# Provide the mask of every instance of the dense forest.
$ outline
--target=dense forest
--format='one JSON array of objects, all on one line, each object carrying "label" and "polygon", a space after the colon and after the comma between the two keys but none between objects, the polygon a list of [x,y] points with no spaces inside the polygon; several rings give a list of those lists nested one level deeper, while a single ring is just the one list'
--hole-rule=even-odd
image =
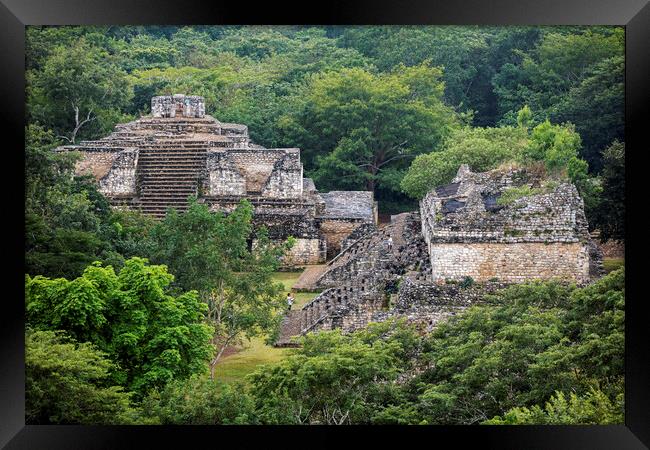
[{"label": "dense forest", "polygon": [[[417,209],[418,200],[431,188],[450,181],[462,163],[479,172],[508,164],[534,165],[574,181],[584,200],[589,224],[603,240],[624,238],[624,30],[619,27],[342,27],[226,27],[27,27],[27,119],[25,150],[25,248],[27,423],[111,423],[266,424],[341,423],[411,424],[622,423],[623,377],[624,268],[613,272],[591,286],[579,287],[547,282],[514,286],[494,295],[492,306],[471,308],[425,337],[405,323],[381,323],[349,336],[329,331],[305,338],[303,347],[273,366],[263,367],[236,386],[213,381],[223,350],[245,338],[273,336],[282,314],[282,286],[272,280],[280,257],[293,242],[274,243],[251,226],[252,208],[245,200],[231,215],[213,214],[196,201],[184,215],[173,212],[160,222],[134,212],[112,210],[90,177],[74,176],[75,155],[52,152],[55,146],[106,136],[116,125],[149,113],[151,96],[178,93],[204,96],[208,113],[221,121],[247,124],[253,141],[267,147],[299,147],[306,173],[320,190],[373,190],[384,214]],[[254,233],[260,244],[251,250],[246,243]]]}]

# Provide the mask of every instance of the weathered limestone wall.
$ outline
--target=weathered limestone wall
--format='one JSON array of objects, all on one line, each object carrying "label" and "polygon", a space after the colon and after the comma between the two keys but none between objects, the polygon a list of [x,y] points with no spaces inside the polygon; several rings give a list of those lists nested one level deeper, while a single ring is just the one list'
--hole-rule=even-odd
[{"label": "weathered limestone wall", "polygon": [[364,223],[357,225],[349,235],[341,241],[341,251],[351,245],[358,240],[370,235],[372,233],[376,232],[377,228],[376,223],[370,223],[364,222]]},{"label": "weathered limestone wall", "polygon": [[303,170],[298,149],[236,149],[209,151],[207,163],[208,181],[207,191],[211,196],[252,195],[269,198],[284,199],[301,198],[303,185]]},{"label": "weathered limestone wall", "polygon": [[[559,186],[551,193],[522,197],[506,207],[496,207],[493,212],[486,209],[480,195],[475,195],[480,199],[468,198],[466,202],[453,199],[445,199],[429,194],[423,199],[420,206],[423,219],[423,231],[425,238],[432,242],[500,242],[507,243],[530,242],[575,242],[588,237],[582,202],[574,186],[567,183]],[[462,203],[455,211],[446,214],[445,210],[451,202]]]},{"label": "weathered limestone wall", "polygon": [[327,242],[327,248],[328,258],[332,258],[338,254],[342,249],[342,244],[347,237],[356,229],[360,226],[360,222],[357,220],[329,219],[323,219],[320,223],[320,228]]},{"label": "weathered limestone wall", "polygon": [[[310,331],[328,330],[338,328],[347,333],[364,328],[371,322],[381,322],[391,319],[405,319],[429,331],[442,321],[465,310],[470,306],[484,304],[486,294],[491,294],[504,287],[504,283],[475,283],[469,286],[463,286],[459,284],[442,284],[418,281],[409,276],[404,276],[401,281],[397,294],[390,296],[372,289],[368,290],[357,286],[345,286],[326,290],[303,308],[303,330]],[[307,324],[312,324],[310,328]]]},{"label": "weathered limestone wall", "polygon": [[99,186],[99,191],[108,196],[115,196],[136,195],[137,190],[136,183],[136,171],[138,159],[138,148],[128,149],[107,148],[90,151],[89,149],[80,151],[82,159],[77,162],[75,166],[75,172],[80,175],[93,175],[97,181]]},{"label": "weathered limestone wall", "polygon": [[151,104],[151,112],[153,117],[158,118],[173,118],[177,116],[202,118],[205,114],[205,102],[203,97],[197,96],[188,96],[181,94],[175,94],[172,96],[158,96],[152,97]]},{"label": "weathered limestone wall", "polygon": [[280,198],[301,198],[303,193],[303,169],[298,151],[288,151],[285,155],[274,164],[273,169],[268,179],[263,188],[261,193],[263,197]]},{"label": "weathered limestone wall", "polygon": [[137,190],[136,183],[136,171],[138,159],[138,149],[127,149],[118,153],[108,173],[103,178],[99,180],[99,189],[103,194],[110,195],[136,195]]},{"label": "weathered limestone wall", "polygon": [[208,174],[206,191],[209,196],[242,196],[246,194],[246,181],[243,175],[224,151],[208,151],[206,162]]},{"label": "weathered limestone wall", "polygon": [[99,151],[93,152],[85,151],[81,151],[82,159],[76,162],[75,167],[75,172],[80,175],[93,175],[97,181],[98,181],[107,175],[119,153],[118,151]]},{"label": "weathered limestone wall", "polygon": [[[433,280],[441,282],[447,279],[457,280],[467,277],[480,281],[495,279],[507,282],[522,282],[532,279],[565,278],[583,284],[600,275],[600,255],[588,232],[583,202],[574,186],[569,182],[555,183],[536,178],[524,170],[497,171],[473,173],[463,166],[453,183],[433,189],[420,203],[422,222],[422,234],[427,244],[431,263]],[[538,190],[504,204],[499,204],[499,199],[507,189],[525,187]]]},{"label": "weathered limestone wall", "polygon": [[440,244],[431,244],[429,250],[431,258],[433,280],[460,280],[468,276],[477,281],[489,281],[495,279],[511,283],[517,283],[532,279],[543,279],[558,278],[573,279],[581,284],[589,281],[589,252],[586,245],[578,243],[478,243],[464,244],[460,243]]},{"label": "weathered limestone wall", "polygon": [[301,332],[321,330],[329,330],[346,326],[346,330],[354,328],[354,323],[368,321],[367,316],[373,312],[380,311],[385,303],[383,295],[372,289],[364,285],[345,285],[325,290],[301,309]]},{"label": "weathered limestone wall", "polygon": [[297,238],[295,243],[283,260],[284,263],[288,265],[295,265],[297,266],[309,264],[317,264],[323,261],[321,257],[320,258],[322,244],[320,239],[316,238],[309,239],[307,238]]}]

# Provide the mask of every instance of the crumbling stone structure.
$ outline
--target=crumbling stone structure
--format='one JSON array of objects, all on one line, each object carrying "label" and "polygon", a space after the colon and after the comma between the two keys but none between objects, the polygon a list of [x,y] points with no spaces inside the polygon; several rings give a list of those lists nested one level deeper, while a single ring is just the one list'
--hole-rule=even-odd
[{"label": "crumbling stone structure", "polygon": [[[344,243],[342,252],[326,265],[313,285],[326,289],[302,308],[287,315],[277,346],[295,345],[292,337],[312,331],[337,328],[350,332],[374,322],[403,317],[429,330],[441,321],[471,306],[485,301],[485,296],[510,284],[536,279],[558,278],[582,284],[589,282],[602,274],[601,256],[587,229],[582,200],[573,185],[567,182],[551,183],[526,170],[499,170],[483,173],[472,173],[467,166],[462,166],[452,183],[432,190],[420,203],[420,213],[407,213],[392,217],[390,225],[382,228],[358,228]],[[528,194],[504,203],[498,199],[512,187]],[[392,237],[392,248],[387,242]]]},{"label": "crumbling stone structure", "polygon": [[182,94],[177,94],[170,96],[160,96],[152,97],[151,104],[151,109],[152,117],[161,118],[173,118],[177,116],[202,118],[205,114],[205,103],[203,97],[197,96],[186,96]]},{"label": "crumbling stone structure", "polygon": [[[583,203],[575,187],[569,182],[546,182],[525,170],[499,170],[483,173],[473,173],[464,165],[451,184],[434,189],[425,196],[420,205],[422,217],[422,233],[428,247],[434,281],[457,280],[469,277],[477,281],[495,280],[512,283],[535,279],[565,278],[583,284],[600,275],[600,255],[588,232]],[[526,187],[532,195],[526,195],[505,204],[498,201],[506,190]]]},{"label": "crumbling stone structure", "polygon": [[168,209],[187,210],[189,196],[195,196],[212,210],[231,211],[243,199],[248,199],[254,206],[254,225],[266,226],[272,239],[281,241],[293,235],[298,241],[285,260],[288,265],[314,264],[325,261],[329,244],[333,248],[330,253],[336,252],[343,240],[358,227],[365,224],[377,225],[377,205],[371,192],[342,191],[319,193],[311,179],[304,177],[299,148],[268,149],[251,142],[246,125],[220,122],[205,113],[205,102],[201,96],[172,95],[152,97],[151,115],[125,124],[118,124],[110,135],[98,140],[60,147],[57,151],[77,151],[83,155],[76,168],[78,174],[92,174],[98,182],[99,189],[114,206],[136,209],[159,218],[163,217]]}]

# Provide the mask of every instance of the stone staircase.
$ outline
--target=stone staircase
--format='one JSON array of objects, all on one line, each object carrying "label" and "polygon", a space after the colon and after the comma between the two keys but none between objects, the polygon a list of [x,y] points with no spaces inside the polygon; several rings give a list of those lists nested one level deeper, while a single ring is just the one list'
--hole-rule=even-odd
[{"label": "stone staircase", "polygon": [[297,347],[299,346],[294,339],[301,335],[301,326],[303,313],[302,310],[289,310],[281,323],[280,334],[274,345],[276,347]]},{"label": "stone staircase", "polygon": [[390,234],[392,238],[393,242],[393,252],[397,254],[398,250],[407,244],[405,237],[407,224],[407,220],[409,216],[409,213],[403,213],[391,217],[391,221]]},{"label": "stone staircase", "polygon": [[145,144],[140,147],[137,171],[138,183],[140,187],[139,198],[139,207],[143,213],[160,218],[164,217],[168,208],[173,208],[181,212],[188,209],[188,196],[197,195],[199,182],[206,165],[207,147],[200,141],[168,139]]},{"label": "stone staircase", "polygon": [[302,273],[292,288],[296,292],[311,292],[319,290],[316,283],[322,274],[326,269],[327,265],[313,265],[307,267]]},{"label": "stone staircase", "polygon": [[[404,213],[392,217],[391,223],[359,238],[353,242],[325,266],[316,266],[302,275],[303,284],[326,289],[308,303],[304,305],[300,311],[300,326],[296,324],[295,314],[283,324],[281,336],[276,345],[291,342],[290,337],[322,329],[350,326],[350,322],[371,314],[384,308],[384,288],[388,288],[407,274],[416,282],[427,281],[430,265],[425,243],[421,236],[419,215],[411,213]],[[392,251],[388,250],[387,242],[389,235],[393,241]]]}]

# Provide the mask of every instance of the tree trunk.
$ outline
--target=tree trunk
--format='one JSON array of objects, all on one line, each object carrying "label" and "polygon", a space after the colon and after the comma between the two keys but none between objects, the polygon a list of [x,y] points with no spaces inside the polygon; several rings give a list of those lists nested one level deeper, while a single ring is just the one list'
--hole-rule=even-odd
[{"label": "tree trunk", "polygon": [[230,342],[230,339],[228,339],[225,344],[221,347],[217,354],[210,362],[210,378],[213,382],[214,378],[215,368],[217,363]]}]

